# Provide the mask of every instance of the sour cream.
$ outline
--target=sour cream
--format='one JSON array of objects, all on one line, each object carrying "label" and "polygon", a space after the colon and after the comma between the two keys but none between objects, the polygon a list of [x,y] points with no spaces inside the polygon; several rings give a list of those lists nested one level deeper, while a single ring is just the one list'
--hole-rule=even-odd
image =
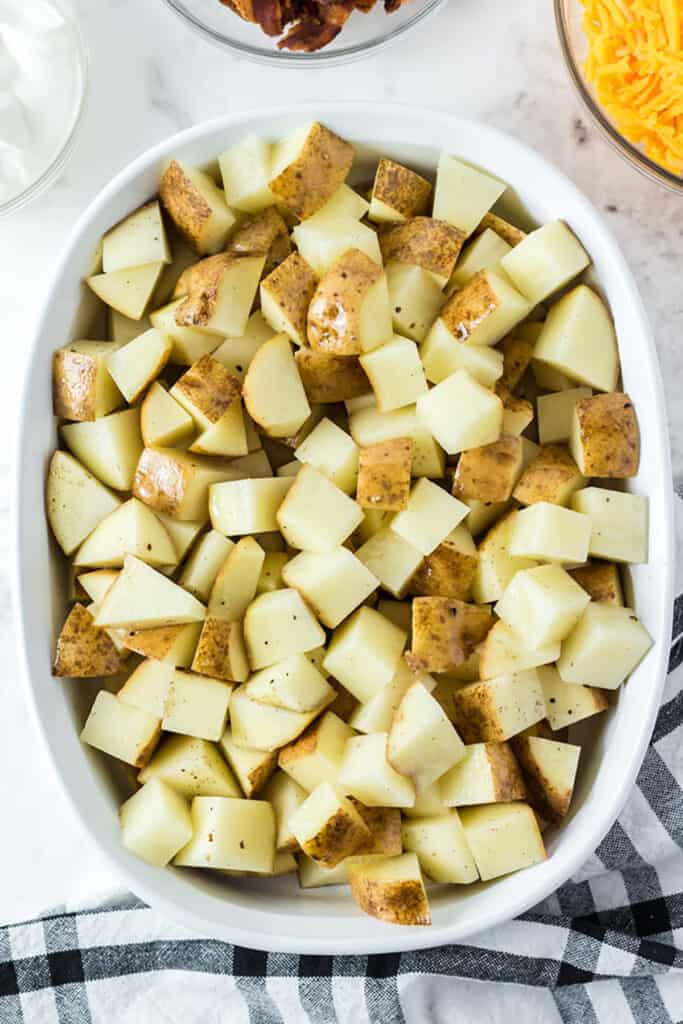
[{"label": "sour cream", "polygon": [[80,52],[74,28],[64,13],[49,0],[0,0],[0,204],[10,201],[39,179],[55,161],[71,134],[78,112],[83,86]]}]

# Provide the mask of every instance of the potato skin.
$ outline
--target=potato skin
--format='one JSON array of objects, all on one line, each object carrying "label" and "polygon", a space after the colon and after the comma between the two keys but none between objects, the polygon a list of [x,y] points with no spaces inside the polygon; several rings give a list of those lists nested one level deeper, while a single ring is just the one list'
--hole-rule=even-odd
[{"label": "potato skin", "polygon": [[162,661],[173,647],[179,635],[186,627],[182,625],[163,626],[145,630],[137,630],[127,631],[123,644],[129,650],[139,654],[144,657]]},{"label": "potato skin", "polygon": [[330,404],[340,402],[370,393],[371,387],[366,374],[357,357],[353,356],[337,356],[306,347],[298,349],[295,353],[295,359],[309,402],[313,404]]},{"label": "potato skin", "polygon": [[497,215],[489,212],[485,214],[482,220],[473,233],[474,238],[488,228],[492,230],[511,246],[514,247],[527,237],[526,233]]},{"label": "potato skin", "polygon": [[54,413],[56,417],[77,421],[95,421],[97,368],[95,361],[88,355],[69,351],[68,347],[56,351],[53,356],[53,399]]},{"label": "potato skin", "polygon": [[640,438],[637,418],[631,399],[624,393],[614,392],[580,400],[575,404],[573,432],[571,442],[572,454],[585,477],[607,477],[619,479],[631,477],[637,474],[640,460]]},{"label": "potato skin", "polygon": [[337,355],[356,356],[362,353],[359,319],[363,300],[370,287],[380,280],[383,272],[381,267],[360,250],[351,249],[341,256],[319,282],[309,306],[307,318],[307,334],[310,345],[315,350]]},{"label": "potato skin", "polygon": [[452,493],[455,497],[479,500],[485,502],[498,502],[507,501],[511,496],[517,480],[522,460],[522,443],[520,437],[504,433],[497,442],[461,453],[453,478]]},{"label": "potato skin", "polygon": [[215,311],[222,279],[227,270],[239,260],[248,257],[229,252],[221,252],[202,259],[185,270],[179,279],[175,291],[183,287],[187,296],[175,310],[175,321],[180,326],[207,327]]},{"label": "potato skin", "polygon": [[499,348],[503,353],[503,374],[496,383],[495,391],[504,401],[511,396],[520,383],[525,372],[530,364],[534,348],[533,344],[523,338],[519,338],[511,334],[506,337],[500,344]]},{"label": "potato skin", "polygon": [[527,792],[523,776],[516,758],[507,742],[501,743],[486,743],[486,752],[491,767],[494,784],[495,802],[508,802],[526,798]]},{"label": "potato skin", "polygon": [[458,340],[465,341],[480,322],[489,314],[499,306],[499,299],[488,283],[486,271],[482,270],[477,273],[460,289],[453,293],[442,309],[440,315],[450,333]]},{"label": "potato skin", "polygon": [[351,168],[355,155],[355,147],[318,122],[314,122],[296,159],[270,182],[270,189],[286,207],[303,220],[311,216],[321,208],[345,180]]},{"label": "potato skin", "polygon": [[465,662],[479,643],[483,641],[493,624],[493,617],[489,607],[470,604],[453,598],[437,597],[418,597],[413,600],[412,650],[405,654],[405,659],[412,671],[444,672],[457,667]]},{"label": "potato skin", "polygon": [[269,207],[260,213],[246,217],[226,245],[226,252],[241,256],[262,255],[266,257],[263,274],[268,275],[288,257],[292,251],[292,246],[287,225],[283,217],[275,207]]},{"label": "potato skin", "polygon": [[446,539],[429,555],[425,556],[424,560],[410,581],[408,590],[410,594],[417,596],[433,596],[458,599],[465,602],[470,599],[478,562],[478,555],[469,554],[461,551]]},{"label": "potato skin", "polygon": [[426,270],[449,279],[459,255],[466,237],[463,232],[444,221],[428,217],[412,217],[403,223],[387,228],[380,233],[380,245],[384,263],[394,260],[419,266]]},{"label": "potato skin", "polygon": [[241,627],[239,622],[229,622],[210,616],[205,619],[192,663],[192,671],[230,682],[244,682],[243,675],[232,663],[231,648],[237,634],[241,634]]},{"label": "potato skin", "polygon": [[206,354],[190,367],[179,379],[174,386],[180,393],[212,423],[216,423],[227,411],[232,403],[241,394],[241,384],[238,377],[229,371],[210,355]]},{"label": "potato skin", "polygon": [[605,561],[593,560],[586,565],[570,571],[569,573],[574,579],[590,596],[592,601],[620,606],[624,604],[619,569],[615,563]]},{"label": "potato skin", "polygon": [[261,289],[271,297],[291,323],[301,339],[306,337],[307,312],[314,295],[318,281],[317,276],[303,257],[297,252],[293,252],[261,282]]},{"label": "potato skin", "polygon": [[453,694],[452,701],[456,727],[465,744],[480,742],[501,742],[505,740],[505,734],[498,722],[498,708],[494,697],[486,681],[469,684]]},{"label": "potato skin", "polygon": [[536,812],[545,820],[556,825],[568,812],[574,788],[567,790],[562,790],[555,788],[545,774],[541,765],[533,754],[533,749],[527,736],[514,736],[510,741],[516,757],[522,769],[527,784],[528,794],[528,801]]},{"label": "potato skin", "polygon": [[410,494],[411,476],[414,443],[411,437],[393,439],[365,447],[360,449],[357,494],[356,499],[361,507],[384,511],[400,511],[407,508]]},{"label": "potato skin", "polygon": [[361,873],[351,872],[350,882],[353,896],[360,908],[368,915],[387,922],[400,925],[431,925],[429,905],[423,883],[415,879],[385,881],[364,877]]},{"label": "potato skin", "polygon": [[201,243],[201,231],[212,215],[212,210],[176,161],[172,160],[161,176],[159,184],[159,197],[177,229],[194,249],[199,251]]},{"label": "potato skin", "polygon": [[304,842],[302,848],[306,854],[326,868],[334,868],[343,860],[354,853],[361,845],[369,840],[371,834],[359,814],[349,814],[346,807],[342,806],[327,820],[319,832]]},{"label": "potato skin", "polygon": [[55,677],[80,678],[90,678],[113,675],[120,671],[123,666],[123,661],[112,641],[104,629],[96,626],[92,614],[81,604],[76,602],[71,609],[65,621],[57,641],[53,672]]},{"label": "potato skin", "polygon": [[520,478],[514,490],[514,498],[526,506],[541,501],[559,504],[565,504],[574,490],[583,485],[585,481],[565,445],[549,445],[541,447],[536,457],[527,467]]},{"label": "potato skin", "polygon": [[425,212],[432,192],[432,184],[408,168],[389,159],[383,158],[379,162],[375,177],[372,196],[384,203],[403,217],[408,218]]},{"label": "potato skin", "polygon": [[349,795],[348,800],[355,808],[363,820],[370,833],[370,839],[357,848],[355,855],[371,855],[380,854],[386,856],[398,855],[403,852],[401,814],[400,809],[381,807],[367,807],[355,798]]},{"label": "potato skin", "polygon": [[191,468],[187,465],[179,462],[173,458],[173,451],[145,448],[141,454],[136,470],[132,489],[133,495],[155,510],[163,512],[175,518],[182,506],[191,478]]}]

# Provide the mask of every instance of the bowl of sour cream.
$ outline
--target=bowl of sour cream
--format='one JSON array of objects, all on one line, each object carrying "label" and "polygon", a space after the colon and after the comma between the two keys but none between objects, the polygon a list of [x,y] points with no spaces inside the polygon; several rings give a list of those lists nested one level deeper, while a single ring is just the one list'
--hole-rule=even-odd
[{"label": "bowl of sour cream", "polygon": [[55,180],[65,165],[73,150],[84,105],[87,71],[87,53],[77,22],[66,0],[32,0],[28,3],[19,3],[15,0],[0,0],[0,216],[13,211],[29,202]]}]

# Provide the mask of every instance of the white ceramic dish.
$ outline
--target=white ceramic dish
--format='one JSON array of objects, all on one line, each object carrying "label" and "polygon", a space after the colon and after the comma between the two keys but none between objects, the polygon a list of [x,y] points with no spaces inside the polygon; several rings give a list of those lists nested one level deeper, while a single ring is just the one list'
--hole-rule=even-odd
[{"label": "white ceramic dish", "polygon": [[[572,183],[518,141],[482,125],[422,109],[387,105],[323,104],[281,108],[234,116],[197,126],[154,147],[117,175],[78,221],[58,266],[28,363],[19,433],[16,530],[17,572],[15,592],[26,677],[36,716],[59,778],[88,831],[111,861],[112,868],[135,893],[170,917],[202,933],[253,948],[311,954],[355,954],[408,950],[458,941],[524,911],[562,884],[594,850],[619,812],[633,782],[649,740],[666,671],[671,623],[673,547],[670,463],[664,401],[654,347],[636,285],[621,254],[598,214]],[[593,258],[595,277],[611,305],[618,331],[625,388],[633,397],[641,425],[643,458],[639,475],[628,485],[651,498],[650,564],[634,567],[631,576],[635,606],[654,639],[654,647],[629,680],[584,754],[572,811],[562,828],[550,838],[547,862],[487,885],[433,888],[430,893],[434,923],[431,928],[398,928],[363,916],[344,889],[330,888],[300,892],[293,877],[266,883],[207,879],[192,871],[151,869],[120,846],[116,809],[122,793],[110,761],[79,744],[78,731],[98,684],[57,682],[50,673],[53,642],[64,615],[58,558],[49,538],[43,511],[44,474],[56,438],[51,409],[50,359],[54,348],[88,329],[93,310],[81,285],[99,237],[107,228],[155,193],[161,165],[173,154],[191,163],[205,163],[248,131],[275,138],[315,116],[371,154],[383,153],[423,169],[433,169],[442,147],[479,164],[510,182],[510,202],[522,204],[533,221],[563,217],[574,229]]]}]

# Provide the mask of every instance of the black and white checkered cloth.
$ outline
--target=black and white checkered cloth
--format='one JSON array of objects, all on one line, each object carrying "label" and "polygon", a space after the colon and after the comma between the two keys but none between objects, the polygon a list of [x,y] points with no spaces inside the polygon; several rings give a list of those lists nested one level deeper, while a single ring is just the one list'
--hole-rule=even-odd
[{"label": "black and white checkered cloth", "polygon": [[[0,928],[0,1024],[297,1024],[510,1024],[510,1020],[525,1024],[682,1024],[683,1012],[683,592],[675,604],[669,678],[651,742],[633,792],[621,816],[582,871],[546,901],[514,921],[474,937],[470,943],[404,954],[345,957],[321,957],[261,953],[204,938],[168,922],[132,896],[75,912],[55,912],[40,919]],[[683,536],[682,502],[678,501],[679,539]]]}]

